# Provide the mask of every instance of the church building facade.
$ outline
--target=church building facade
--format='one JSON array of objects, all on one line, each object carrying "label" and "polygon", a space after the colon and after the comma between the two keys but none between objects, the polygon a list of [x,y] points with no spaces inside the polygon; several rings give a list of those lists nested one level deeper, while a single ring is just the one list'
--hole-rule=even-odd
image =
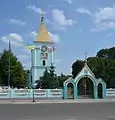
[{"label": "church building facade", "polygon": [[51,37],[48,32],[45,25],[44,21],[44,17],[43,14],[42,14],[40,26],[39,30],[38,35],[37,35],[35,40],[31,46],[29,46],[29,48],[31,51],[31,68],[29,76],[29,83],[31,87],[35,84],[35,81],[39,80],[40,77],[43,76],[44,72],[46,69],[49,70],[51,65],[55,66],[55,44],[51,41]]},{"label": "church building facade", "polygon": [[[29,48],[31,51],[31,69],[29,72],[29,86],[31,86],[31,88],[35,88],[35,81],[40,80],[40,77],[42,77],[46,69],[49,70],[52,65],[55,66],[55,45],[51,40],[51,38],[46,28],[44,21],[44,17],[42,14],[40,26],[39,30],[38,35],[37,35],[35,40],[31,46],[29,46]],[[66,80],[63,85],[63,89],[62,91],[63,97],[64,99],[68,99],[70,95],[68,93],[68,85],[71,84],[73,90],[72,93],[72,98],[75,99],[79,98],[79,96],[89,96],[93,98],[94,99],[101,98],[105,98],[106,96],[106,83],[100,78],[101,79],[96,79],[95,75],[93,73],[89,67],[88,68],[87,62],[86,62],[83,68],[78,75],[74,79],[71,77]],[[88,83],[88,87],[87,85]],[[81,86],[83,87],[80,87]]]}]

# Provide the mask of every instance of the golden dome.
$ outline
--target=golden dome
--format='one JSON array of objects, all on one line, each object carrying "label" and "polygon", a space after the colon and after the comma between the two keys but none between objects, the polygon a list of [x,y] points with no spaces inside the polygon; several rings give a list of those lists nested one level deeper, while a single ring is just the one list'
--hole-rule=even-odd
[{"label": "golden dome", "polygon": [[35,42],[51,42],[51,38],[48,32],[44,23],[44,15],[42,14],[41,18],[41,22],[39,32],[35,40]]}]

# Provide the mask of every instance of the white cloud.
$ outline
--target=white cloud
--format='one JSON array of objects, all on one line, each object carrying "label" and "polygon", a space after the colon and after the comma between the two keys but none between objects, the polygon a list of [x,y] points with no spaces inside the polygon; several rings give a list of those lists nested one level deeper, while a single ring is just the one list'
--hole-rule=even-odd
[{"label": "white cloud", "polygon": [[11,39],[17,40],[21,42],[23,41],[22,36],[18,35],[20,34],[15,33],[11,33],[8,35],[12,38]]},{"label": "white cloud", "polygon": [[73,20],[71,19],[67,19],[63,11],[56,9],[55,8],[52,12],[53,19],[56,20],[54,21],[60,25],[65,26],[69,26],[73,24]]},{"label": "white cloud", "polygon": [[91,13],[88,9],[84,8],[79,8],[75,10],[79,13],[91,15]]},{"label": "white cloud", "polygon": [[7,35],[0,38],[0,42],[4,48],[2,49],[8,49],[8,44],[10,39],[11,46],[12,52],[13,50],[14,55],[16,55],[23,65],[24,67],[26,65],[27,68],[29,66],[30,68],[30,59],[31,55],[30,57],[30,52],[27,47],[25,43],[24,45],[24,42],[22,36],[16,33],[11,33]]},{"label": "white cloud", "polygon": [[94,18],[95,30],[103,30],[113,28],[111,29],[115,28],[115,7],[104,7],[106,8],[101,8],[94,14]]},{"label": "white cloud", "polygon": [[26,22],[16,19],[12,19],[14,18],[10,19],[9,20],[10,25],[11,24],[15,24],[20,25],[22,26],[26,24]]},{"label": "white cloud", "polygon": [[65,30],[67,27],[73,25],[74,21],[73,20],[66,17],[63,11],[57,9],[53,9],[55,10],[52,10],[52,15],[54,22],[54,26],[55,24],[59,26],[59,28],[61,28]]},{"label": "white cloud", "polygon": [[[50,32],[48,32],[51,38],[51,41],[56,43],[60,42],[60,37],[56,34],[54,34]],[[34,38],[34,40],[37,34],[37,32],[36,31],[32,31],[30,34],[30,36]]]},{"label": "white cloud", "polygon": [[31,35],[35,37],[36,35],[37,37],[37,32],[36,31],[32,31],[31,34]]},{"label": "white cloud", "polygon": [[56,43],[60,42],[60,37],[56,34],[54,34],[50,32],[48,32],[50,36],[52,41]]},{"label": "white cloud", "polygon": [[22,37],[18,34],[16,33],[9,33],[11,34],[1,37],[0,39],[2,42],[8,44],[9,40],[10,40],[12,45],[15,46],[19,46],[19,43],[20,45],[23,41]]},{"label": "white cloud", "polygon": [[35,5],[29,5],[25,8],[30,9],[39,14],[45,13],[41,8],[37,8]]},{"label": "white cloud", "polygon": [[70,4],[72,4],[72,0],[63,0],[66,2]]}]

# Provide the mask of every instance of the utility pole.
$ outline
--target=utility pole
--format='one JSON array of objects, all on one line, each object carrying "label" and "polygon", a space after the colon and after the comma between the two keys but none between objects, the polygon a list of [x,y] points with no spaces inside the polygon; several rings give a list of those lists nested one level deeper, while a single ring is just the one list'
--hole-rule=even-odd
[{"label": "utility pole", "polygon": [[10,84],[11,74],[11,70],[10,61],[11,63],[10,58],[11,50],[10,39],[9,41],[9,50],[8,63],[8,88],[12,87],[11,86]]},{"label": "utility pole", "polygon": [[9,51],[8,55],[9,53],[8,60],[8,86],[9,94],[10,96],[9,96],[11,100],[11,84],[10,85],[11,81],[11,68],[10,64],[11,62],[10,58],[11,52],[11,48],[10,39],[9,42]]}]

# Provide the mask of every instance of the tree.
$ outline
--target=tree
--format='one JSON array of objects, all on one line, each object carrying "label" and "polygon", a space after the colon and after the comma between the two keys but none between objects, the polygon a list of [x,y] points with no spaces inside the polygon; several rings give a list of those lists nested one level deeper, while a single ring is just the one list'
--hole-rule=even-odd
[{"label": "tree", "polygon": [[103,49],[102,49],[98,52],[97,53],[96,57],[100,58],[101,57],[108,59],[115,59],[115,47],[111,47],[113,48]]},{"label": "tree", "polygon": [[47,69],[44,71],[44,75],[40,78],[42,82],[42,88],[45,89],[50,89],[51,82],[50,77],[50,75]]},{"label": "tree", "polygon": [[57,88],[58,86],[58,78],[57,80],[55,72],[55,68],[52,63],[49,70],[50,76],[50,88],[53,89]]},{"label": "tree", "polygon": [[36,86],[35,87],[36,89],[41,88],[42,88],[42,79],[40,78],[39,80],[35,81]]},{"label": "tree", "polygon": [[51,64],[50,68],[49,72],[50,70],[50,76],[53,77],[54,77],[55,73],[54,75],[55,70],[55,66],[54,68],[53,64]]},{"label": "tree", "polygon": [[[1,85],[6,86],[8,86],[8,77],[9,71],[10,73],[11,77],[10,78],[10,85],[13,87],[18,87],[18,88],[22,87],[26,87],[28,82],[27,77],[27,71],[23,69],[23,66],[22,65],[15,55],[13,53],[6,50],[4,50],[0,57],[0,71]],[[9,56],[10,54],[10,72],[9,70],[8,67],[9,69]]]},{"label": "tree", "polygon": [[63,88],[63,84],[69,77],[73,77],[70,75],[64,75],[62,72],[61,75],[57,76],[58,84],[59,82],[58,88]]},{"label": "tree", "polygon": [[80,71],[83,67],[84,65],[84,61],[80,60],[75,60],[77,61],[73,63],[72,66],[72,73],[74,79],[76,76]]},{"label": "tree", "polygon": [[[96,57],[91,57],[87,58],[87,63],[90,68],[94,74],[95,74],[96,78],[101,78],[106,82],[107,88],[115,88],[115,47],[107,49],[102,49],[98,52],[97,53]],[[84,66],[84,61],[80,61],[78,60],[72,64],[72,74],[75,79],[76,76]]]}]

